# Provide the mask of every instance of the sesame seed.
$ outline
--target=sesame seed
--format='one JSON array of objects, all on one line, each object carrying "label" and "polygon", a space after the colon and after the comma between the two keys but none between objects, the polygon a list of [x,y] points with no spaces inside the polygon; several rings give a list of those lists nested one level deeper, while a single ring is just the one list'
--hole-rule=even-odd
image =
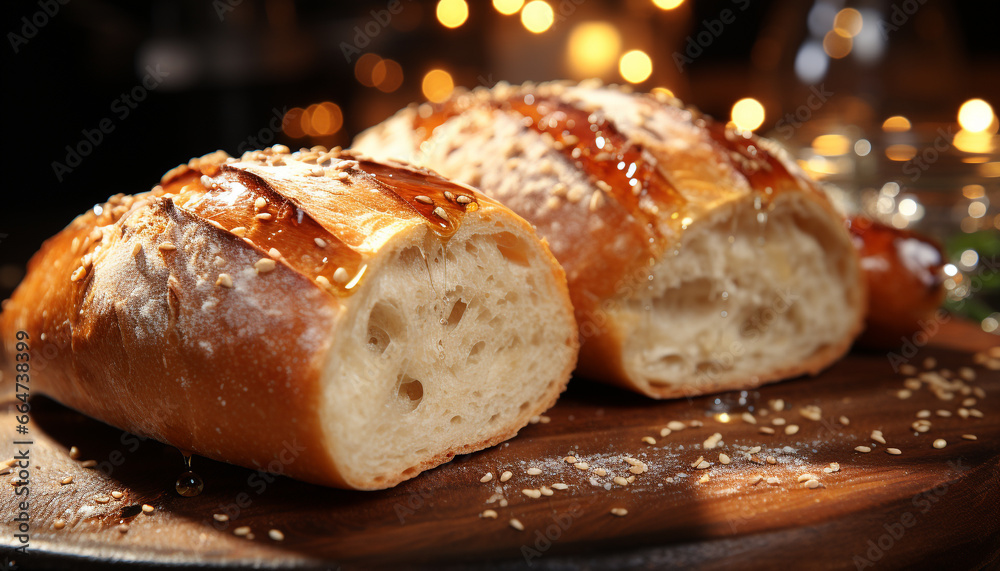
[{"label": "sesame seed", "polygon": [[80,453],[79,449],[75,446],[71,446],[69,450],[69,457],[72,459],[78,459],[80,455]]},{"label": "sesame seed", "polygon": [[943,417],[950,417],[953,415],[950,411],[942,409],[940,409],[935,412],[936,416]]},{"label": "sesame seed", "polygon": [[433,204],[433,202],[429,197],[422,195],[418,195],[414,197],[414,200],[426,204]]},{"label": "sesame seed", "polygon": [[930,421],[926,420],[918,420],[911,424],[912,429],[917,432],[922,433],[929,431],[931,425]]},{"label": "sesame seed", "polygon": [[840,471],[840,464],[835,462],[829,464],[829,469],[830,467],[831,472],[836,472]]},{"label": "sesame seed", "polygon": [[282,256],[281,255],[280,251],[275,248],[271,247],[273,248],[270,248],[268,254],[273,258],[279,258]]},{"label": "sesame seed", "polygon": [[500,482],[505,482],[509,480],[512,476],[512,472],[508,471],[504,471],[499,478]]},{"label": "sesame seed", "polygon": [[682,430],[686,428],[685,424],[679,421],[669,421],[666,427],[673,431],[678,431]]},{"label": "sesame seed", "polygon": [[840,416],[839,419],[840,424],[847,426],[850,424],[850,420],[845,416]]},{"label": "sesame seed", "polygon": [[275,541],[280,541],[284,540],[284,534],[280,530],[274,529],[270,529],[268,532],[268,536]]},{"label": "sesame seed", "polygon": [[612,514],[619,517],[623,517],[627,515],[628,511],[624,508],[616,508],[618,507],[610,509],[610,513]]},{"label": "sesame seed", "polygon": [[775,399],[768,402],[770,406],[775,412],[779,412],[783,411],[785,407],[785,403],[783,399]]},{"label": "sesame seed", "polygon": [[768,464],[772,464],[772,465],[777,463],[776,458],[773,456],[768,456],[766,457],[766,461]]},{"label": "sesame seed", "polygon": [[703,422],[699,420],[692,420],[687,424],[691,427],[700,427],[705,426]]},{"label": "sesame seed", "polygon": [[923,362],[923,367],[926,369],[933,369],[937,366],[937,362],[935,358],[931,357],[927,357]]},{"label": "sesame seed", "polygon": [[916,417],[922,419],[929,418],[932,414],[930,410],[928,410],[924,409],[916,413]]},{"label": "sesame seed", "polygon": [[873,440],[882,444],[886,444],[886,441],[881,431],[879,430],[873,430],[870,436],[872,440]]},{"label": "sesame seed", "polygon": [[703,442],[703,449],[714,449],[720,441],[721,441],[722,437],[721,433],[715,433]]},{"label": "sesame seed", "polygon": [[539,489],[542,495],[546,496],[550,496],[554,495],[554,492],[549,487],[545,486],[541,486]]},{"label": "sesame seed", "polygon": [[327,246],[327,242],[324,239],[316,237],[318,238],[314,238],[314,242],[317,246],[321,248],[325,248]]},{"label": "sesame seed", "polygon": [[255,219],[266,221],[272,219],[272,215],[269,213],[260,213],[255,215]]},{"label": "sesame seed", "polygon": [[712,465],[707,461],[703,460],[694,468],[701,470],[709,468]]},{"label": "sesame seed", "polygon": [[799,409],[800,415],[810,420],[817,421],[821,420],[821,410],[819,406],[813,405],[809,405]]},{"label": "sesame seed", "polygon": [[593,471],[596,475],[602,477],[607,476],[608,472],[603,468],[595,468]]},{"label": "sesame seed", "polygon": [[106,496],[99,496],[95,498],[95,502],[101,504],[106,504],[110,502],[110,498]]},{"label": "sesame seed", "polygon": [[433,214],[442,219],[446,220],[448,219],[447,214],[443,208],[439,207],[435,207],[432,212]]},{"label": "sesame seed", "polygon": [[255,263],[254,266],[258,274],[267,273],[274,270],[276,267],[276,262],[272,259],[266,258],[262,258]]},{"label": "sesame seed", "polygon": [[938,449],[942,449],[946,447],[947,445],[947,441],[943,439],[936,439],[932,444],[934,448]]},{"label": "sesame seed", "polygon": [[964,380],[968,381],[972,381],[976,379],[976,373],[972,368],[968,367],[963,367],[958,370],[958,375]]},{"label": "sesame seed", "polygon": [[771,435],[775,434],[775,430],[773,428],[765,426],[761,426],[758,430],[760,433],[765,434]]},{"label": "sesame seed", "polygon": [[752,479],[750,483],[752,484],[750,485],[755,485],[764,479],[764,476],[760,474],[756,474]]},{"label": "sesame seed", "polygon": [[779,479],[776,477],[768,477],[767,479],[767,483],[772,485],[777,484],[779,483]]},{"label": "sesame seed", "polygon": [[229,516],[226,514],[213,514],[213,518],[217,521],[221,522],[225,522],[229,520]]},{"label": "sesame seed", "polygon": [[81,266],[76,269],[73,273],[70,278],[72,282],[78,281],[79,280],[86,275],[86,270]]},{"label": "sesame seed", "polygon": [[578,461],[576,457],[574,456],[567,456],[563,458],[564,462],[568,463],[569,464],[574,464]]},{"label": "sesame seed", "polygon": [[904,375],[914,375],[918,372],[917,368],[910,364],[904,364],[899,367],[899,372]]},{"label": "sesame seed", "polygon": [[786,419],[778,417],[779,418],[775,418],[771,421],[772,425],[777,426],[782,426],[786,424]]},{"label": "sesame seed", "polygon": [[977,436],[973,434],[963,434],[962,437],[963,439],[973,441],[977,440]]},{"label": "sesame seed", "polygon": [[705,483],[709,481],[710,481],[710,477],[708,473],[705,473],[699,478],[698,483]]},{"label": "sesame seed", "polygon": [[967,398],[962,401],[962,405],[965,407],[972,407],[976,405],[978,401],[974,398],[970,397],[968,398]]},{"label": "sesame seed", "polygon": [[578,469],[581,470],[585,470],[589,469],[589,464],[585,462],[578,462],[573,465]]},{"label": "sesame seed", "polygon": [[616,476],[613,480],[615,484],[619,485],[620,486],[627,486],[628,482],[626,478],[620,476]]},{"label": "sesame seed", "polygon": [[920,380],[916,378],[907,378],[903,383],[905,388],[910,390],[915,391],[920,389],[922,385]]},{"label": "sesame seed", "polygon": [[230,232],[238,237],[244,237],[246,233],[247,229],[245,227],[239,226],[240,227],[235,227],[230,230]]},{"label": "sesame seed", "polygon": [[973,408],[974,409],[969,409],[969,415],[978,418],[983,418],[984,414],[983,412],[977,409]]},{"label": "sesame seed", "polygon": [[704,461],[704,456],[699,456],[699,458],[689,465],[692,467],[697,467],[700,463]]},{"label": "sesame seed", "polygon": [[498,513],[491,509],[487,509],[482,512],[479,517],[486,519],[495,519],[498,517]]},{"label": "sesame seed", "polygon": [[788,435],[792,435],[796,434],[799,430],[799,426],[794,424],[792,424],[785,427],[785,434]]},{"label": "sesame seed", "polygon": [[233,529],[233,534],[237,536],[245,536],[249,534],[252,529],[248,526],[241,526]]},{"label": "sesame seed", "polygon": [[60,530],[64,528],[66,523],[64,519],[60,518],[59,518],[53,521],[53,528],[56,530]]},{"label": "sesame seed", "polygon": [[749,412],[743,412],[741,415],[741,419],[745,422],[751,424],[757,424],[757,421],[753,414]]},{"label": "sesame seed", "polygon": [[911,390],[907,389],[902,389],[897,392],[897,397],[902,400],[909,399],[912,395],[912,394]]},{"label": "sesame seed", "polygon": [[633,474],[641,474],[647,472],[647,466],[644,464],[640,465],[634,465],[629,468],[629,472]]},{"label": "sesame seed", "polygon": [[458,195],[456,199],[457,202],[463,204],[467,204],[472,202],[472,198],[466,195]]},{"label": "sesame seed", "polygon": [[143,504],[141,508],[142,512],[146,514],[149,514],[154,512],[155,511],[155,507],[151,505],[147,504]]},{"label": "sesame seed", "polygon": [[227,274],[223,273],[218,275],[215,285],[227,288],[233,288],[234,286],[231,276]]},{"label": "sesame seed", "polygon": [[555,483],[551,485],[552,488],[558,490],[564,490],[568,489],[568,485],[564,483]]},{"label": "sesame seed", "polygon": [[543,472],[539,469],[537,468],[530,468],[526,470],[526,473],[530,475],[539,475]]},{"label": "sesame seed", "polygon": [[72,476],[68,476],[59,481],[63,485],[67,485],[73,482],[73,478]]},{"label": "sesame seed", "polygon": [[645,436],[640,440],[645,443],[651,445],[655,445],[656,441],[653,437],[649,436]]},{"label": "sesame seed", "polygon": [[516,518],[511,518],[509,522],[510,527],[514,528],[515,530],[522,531],[525,529],[523,524]]},{"label": "sesame seed", "polygon": [[896,448],[887,448],[886,451],[889,454],[893,455],[897,455],[902,454],[900,450]]},{"label": "sesame seed", "polygon": [[668,428],[662,428],[660,431],[660,435],[661,437],[665,437],[669,435],[672,431]]},{"label": "sesame seed", "polygon": [[541,496],[541,492],[536,489],[523,489],[522,492],[525,496],[536,499]]},{"label": "sesame seed", "polygon": [[320,284],[322,287],[326,288],[330,288],[333,286],[332,285],[328,279],[324,276],[321,275],[316,277],[316,282]]},{"label": "sesame seed", "polygon": [[731,458],[727,455],[723,453],[719,453],[719,462],[724,465],[726,465],[730,464],[731,460]]},{"label": "sesame seed", "polygon": [[979,398],[985,398],[986,396],[985,390],[981,387],[973,387],[972,392],[975,395]]},{"label": "sesame seed", "polygon": [[132,252],[132,256],[134,257],[140,253],[142,249],[142,245],[140,242],[136,241],[133,246]]},{"label": "sesame seed", "polygon": [[488,472],[483,476],[481,477],[480,482],[485,483],[489,482],[493,479],[493,475],[492,472]]},{"label": "sesame seed", "polygon": [[349,275],[347,271],[342,267],[338,267],[335,271],[333,275],[334,281],[338,283],[345,283],[349,280]]},{"label": "sesame seed", "polygon": [[819,481],[815,479],[811,479],[811,480],[806,481],[805,486],[810,489],[814,489],[820,486],[820,482]]},{"label": "sesame seed", "polygon": [[158,249],[161,251],[171,251],[176,250],[176,246],[173,243],[169,242],[164,242],[160,244],[159,243]]},{"label": "sesame seed", "polygon": [[113,491],[112,490],[111,495],[114,499],[120,499],[125,495],[120,491]]},{"label": "sesame seed", "polygon": [[871,447],[861,445],[861,446],[854,447],[856,451],[864,453],[867,453],[871,451]]},{"label": "sesame seed", "polygon": [[803,473],[797,478],[797,482],[800,483],[805,482],[809,480],[815,480],[819,477],[811,473]]},{"label": "sesame seed", "polygon": [[257,197],[254,203],[254,207],[258,210],[263,209],[267,204],[267,202],[265,198],[261,197]]},{"label": "sesame seed", "polygon": [[79,465],[83,468],[91,468],[96,466],[98,461],[94,460],[86,460]]}]

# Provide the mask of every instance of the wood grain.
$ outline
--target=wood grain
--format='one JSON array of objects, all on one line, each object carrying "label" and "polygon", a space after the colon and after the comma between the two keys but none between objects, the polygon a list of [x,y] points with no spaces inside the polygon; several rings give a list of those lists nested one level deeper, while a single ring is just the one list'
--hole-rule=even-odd
[{"label": "wood grain", "polygon": [[[184,468],[178,450],[115,430],[43,398],[32,398],[29,556],[11,556],[23,568],[69,566],[76,568],[257,565],[266,568],[458,567],[490,563],[500,568],[619,568],[672,566],[767,568],[789,564],[813,568],[996,568],[1000,563],[1000,374],[976,365],[977,378],[968,385],[986,390],[972,407],[984,415],[959,418],[964,395],[942,402],[925,387],[904,400],[896,396],[905,377],[894,372],[885,353],[855,352],[818,377],[767,386],[754,391],[659,403],[603,386],[576,381],[548,416],[552,421],[531,425],[506,444],[461,458],[390,490],[371,493],[327,489],[195,457],[192,468],[206,480],[203,494],[190,498],[178,496],[172,483]],[[920,367],[927,356],[951,371],[972,365],[972,354],[996,343],[970,323],[948,322],[910,362]],[[1,543],[7,552],[14,544],[15,486],[8,484],[0,502],[4,518]],[[920,409],[951,411],[952,417],[931,416],[932,428],[921,435],[909,428]],[[626,453],[649,466],[627,486],[614,485],[611,474],[629,477]],[[10,403],[0,417],[5,433],[2,451],[10,457],[15,414]],[[534,500],[520,491],[560,482],[570,488]],[[671,421],[704,423],[661,437],[659,431]],[[805,472],[817,474],[821,487],[810,490],[796,480]],[[821,408],[821,421],[805,419],[798,410],[811,404]],[[570,453],[591,466],[584,472],[562,460]],[[722,434],[721,446],[703,451],[703,442],[715,433]],[[772,399],[784,399],[785,411],[762,413]],[[100,505],[94,497],[121,491],[125,496]],[[761,445],[756,462],[745,460],[744,450]],[[713,465],[702,471],[690,466],[701,455]],[[233,535],[239,526],[250,526],[253,540]],[[777,484],[754,483],[757,475],[778,478]],[[883,431],[887,445],[871,441],[875,429]],[[752,410],[758,424],[748,424],[739,416]],[[509,527],[511,517],[523,521],[524,532]],[[269,539],[268,529],[281,530],[284,541]],[[479,517],[486,508],[498,512],[497,520]],[[831,461],[840,463],[840,472],[823,473]],[[71,445],[82,451],[78,461],[68,458]],[[729,466],[719,463],[719,451],[733,457]],[[157,507],[151,515],[140,513],[144,502]],[[497,481],[504,469],[514,473],[508,482]],[[229,522],[214,521],[215,513],[229,513]],[[760,434],[760,426],[773,426],[776,435]],[[611,515],[611,508],[626,508],[626,517]],[[854,452],[857,445],[873,446],[871,453]],[[941,450],[931,444],[940,437],[949,443]],[[66,519],[65,529],[52,528],[56,518]],[[80,466],[88,458],[99,462],[93,469]],[[794,435],[784,433],[790,423],[801,427]],[[900,456],[885,453],[886,446],[900,448]],[[10,382],[3,384],[5,399],[13,392]],[[608,477],[595,476],[594,468],[607,469]],[[290,443],[288,459],[294,461],[295,443]],[[479,481],[489,471],[493,481]]]}]

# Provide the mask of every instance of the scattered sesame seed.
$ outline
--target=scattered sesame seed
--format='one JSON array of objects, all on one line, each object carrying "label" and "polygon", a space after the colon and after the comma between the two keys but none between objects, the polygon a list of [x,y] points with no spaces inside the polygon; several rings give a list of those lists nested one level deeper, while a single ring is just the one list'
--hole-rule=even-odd
[{"label": "scattered sesame seed", "polygon": [[233,534],[237,536],[245,536],[249,534],[252,529],[248,526],[241,526],[237,527],[233,530]]},{"label": "scattered sesame seed", "polygon": [[227,288],[233,288],[234,286],[231,276],[225,273],[223,273],[218,275],[215,285]]},{"label": "scattered sesame seed", "polygon": [[623,517],[627,515],[628,511],[624,508],[616,508],[618,507],[610,509],[610,513],[612,514],[619,517]]},{"label": "scattered sesame seed", "polygon": [[930,410],[928,410],[924,409],[916,413],[916,417],[919,418],[924,419],[929,418],[932,414]]},{"label": "scattered sesame seed", "polygon": [[261,258],[254,264],[254,268],[255,268],[258,274],[267,273],[274,270],[276,267],[276,263],[273,259],[267,258]]},{"label": "scattered sesame seed", "polygon": [[608,472],[603,468],[595,468],[593,471],[596,475],[602,477],[607,476]]},{"label": "scattered sesame seed", "polygon": [[101,504],[105,504],[109,503],[111,498],[110,498],[106,496],[99,496],[95,498],[95,502]]},{"label": "scattered sesame seed", "polygon": [[483,476],[481,477],[480,482],[485,483],[489,482],[493,479],[493,475],[492,472],[488,472]]},{"label": "scattered sesame seed", "polygon": [[698,420],[693,420],[688,423],[690,427],[701,427],[705,424],[702,421]]},{"label": "scattered sesame seed", "polygon": [[59,482],[63,485],[67,485],[73,482],[73,478],[72,476],[68,476],[64,478]]},{"label": "scattered sesame seed", "polygon": [[509,522],[510,527],[514,528],[515,530],[522,531],[525,529],[523,524],[516,518],[511,518]]},{"label": "scattered sesame seed", "polygon": [[719,462],[724,465],[726,465],[730,464],[731,460],[729,456],[724,453],[720,453],[719,456]]},{"label": "scattered sesame seed", "polygon": [[155,511],[155,507],[149,504],[143,504],[141,508],[142,512],[146,514],[150,514],[154,512]]},{"label": "scattered sesame seed", "polygon": [[950,411],[942,409],[940,409],[935,412],[936,416],[943,417],[950,417],[953,415]]},{"label": "scattered sesame seed", "polygon": [[893,455],[897,455],[902,454],[900,450],[896,448],[886,448],[886,452],[889,454]]},{"label": "scattered sesame seed", "polygon": [[797,478],[797,482],[800,483],[810,480],[818,479],[818,476],[811,473],[803,473]]},{"label": "scattered sesame seed", "polygon": [[672,432],[670,428],[662,428],[660,431],[660,437],[664,437],[668,436]]},{"label": "scattered sesame seed", "polygon": [[213,514],[213,518],[217,521],[221,522],[225,522],[229,520],[229,516],[226,514]]},{"label": "scattered sesame seed", "polygon": [[700,463],[704,461],[704,456],[699,456],[697,460],[690,464],[691,467],[697,467]]},{"label": "scattered sesame seed", "polygon": [[983,418],[984,414],[983,412],[977,409],[973,408],[974,409],[969,409],[969,415],[978,418]]},{"label": "scattered sesame seed", "polygon": [[567,456],[563,459],[566,463],[570,464],[574,464],[578,461],[576,457],[574,456]]},{"label": "scattered sesame seed", "polygon": [[745,422],[751,424],[757,424],[757,421],[753,414],[749,412],[743,412],[741,415],[741,419]]},{"label": "scattered sesame seed", "polygon": [[173,243],[169,242],[164,242],[160,244],[159,243],[158,249],[162,251],[171,251],[176,250],[176,247]]},{"label": "scattered sesame seed", "polygon": [[920,389],[922,385],[920,380],[916,378],[907,378],[903,383],[905,388],[910,390],[915,391]]},{"label": "scattered sesame seed", "polygon": [[886,441],[881,431],[879,430],[873,430],[870,436],[872,440],[873,440],[882,444],[886,444]]},{"label": "scattered sesame seed", "polygon": [[268,532],[268,536],[275,541],[284,541],[284,534],[280,530],[274,529],[270,529]]},{"label": "scattered sesame seed", "polygon": [[273,258],[279,258],[282,256],[281,255],[280,251],[273,247],[269,249],[268,255]]},{"label": "scattered sesame seed", "polygon": [[765,434],[771,435],[775,434],[775,430],[773,428],[765,426],[761,426],[758,430],[760,433]]},{"label": "scattered sesame seed", "polygon": [[258,210],[263,209],[267,204],[267,200],[263,197],[257,197],[254,203],[254,207]]},{"label": "scattered sesame seed", "polygon": [[926,369],[933,369],[937,366],[937,362],[935,358],[931,357],[927,357],[923,362],[923,367]]},{"label": "scattered sesame seed", "polygon": [[976,379],[976,373],[972,368],[968,367],[963,367],[958,370],[958,375],[964,380],[968,381],[972,381]]},{"label": "scattered sesame seed", "polygon": [[414,200],[426,204],[433,204],[433,202],[429,197],[422,195],[418,195],[414,197]]},{"label": "scattered sesame seed", "polygon": [[347,271],[342,267],[338,267],[335,271],[333,275],[334,281],[338,283],[345,283],[349,280],[349,275]]},{"label": "scattered sesame seed", "polygon": [[498,513],[491,509],[487,509],[480,513],[479,516],[480,518],[489,519],[495,519],[498,517]]},{"label": "scattered sesame seed", "polygon": [[568,489],[568,485],[564,483],[555,483],[551,485],[551,488],[558,490],[564,490]]},{"label": "scattered sesame seed", "polygon": [[840,416],[839,419],[840,424],[847,426],[851,423],[848,417],[844,416]]},{"label": "scattered sesame seed", "polygon": [[523,489],[522,492],[525,496],[536,499],[541,496],[541,492],[536,489]]},{"label": "scattered sesame seed", "polygon": [[968,398],[967,398],[962,401],[962,405],[965,407],[972,407],[976,405],[978,401],[974,398],[970,397]]},{"label": "scattered sesame seed", "polygon": [[86,270],[81,266],[76,269],[71,275],[70,278],[72,282],[76,282],[82,278],[86,275]]},{"label": "scattered sesame seed", "polygon": [[669,421],[666,427],[673,431],[678,431],[682,430],[686,428],[685,424],[679,421]]},{"label": "scattered sesame seed", "polygon": [[75,446],[71,446],[69,450],[69,457],[72,459],[78,459],[80,455],[80,453],[79,449]]},{"label": "scattered sesame seed", "polygon": [[975,395],[979,398],[985,398],[986,396],[985,390],[981,387],[973,387],[972,392]]},{"label": "scattered sesame seed", "polygon": [[136,241],[133,246],[132,253],[133,257],[139,254],[142,249],[142,245],[140,242]]},{"label": "scattered sesame seed", "polygon": [[238,237],[244,237],[246,233],[247,229],[245,227],[239,226],[240,227],[235,227],[230,230],[230,232]]},{"label": "scattered sesame seed", "polygon": [[709,481],[710,481],[710,477],[708,473],[705,473],[699,478],[698,483],[705,483]]},{"label": "scattered sesame seed", "polygon": [[750,483],[752,484],[750,485],[755,485],[764,479],[764,476],[760,474],[756,474],[752,479]]},{"label": "scattered sesame seed", "polygon": [[573,465],[578,469],[581,470],[585,470],[589,469],[589,464],[585,462],[578,462]]},{"label": "scattered sesame seed", "polygon": [[963,439],[973,441],[977,440],[977,436],[973,434],[963,434],[962,437]]},{"label": "scattered sesame seed", "polygon": [[773,456],[768,456],[766,457],[766,461],[768,464],[772,464],[772,465],[777,463],[776,458]]},{"label": "scattered sesame seed", "polygon": [[840,464],[836,462],[831,462],[828,467],[831,471],[832,472],[836,472],[840,471]]},{"label": "scattered sesame seed", "polygon": [[499,478],[500,482],[505,482],[509,480],[512,476],[512,472],[508,471],[504,471]]},{"label": "scattered sesame seed", "polygon": [[472,198],[466,195],[458,195],[456,199],[457,202],[463,204],[468,204],[472,202]]},{"label": "scattered sesame seed", "polygon": [[813,405],[808,405],[799,409],[800,415],[810,420],[817,421],[821,419],[822,412],[819,406]]},{"label": "scattered sesame seed", "polygon": [[120,491],[111,491],[111,496],[115,499],[120,499],[125,495]]},{"label": "scattered sesame seed", "polygon": [[929,431],[931,425],[930,421],[926,420],[918,420],[911,424],[912,429],[917,432],[922,433]]},{"label": "scattered sesame seed", "polygon": [[91,468],[96,466],[98,461],[94,460],[87,460],[82,462],[80,465],[83,468]]},{"label": "scattered sesame seed", "polygon": [[776,477],[768,477],[767,479],[767,483],[772,485],[777,484],[779,483],[779,479]]},{"label": "scattered sesame seed", "polygon": [[443,208],[439,207],[435,207],[432,212],[433,214],[442,219],[446,220],[448,219],[446,211]]},{"label": "scattered sesame seed", "polygon": [[259,213],[255,215],[255,219],[266,221],[272,219],[272,215],[269,213]]},{"label": "scattered sesame seed", "polygon": [[942,449],[946,447],[947,445],[947,441],[943,439],[936,439],[932,444],[934,448],[938,449]]},{"label": "scattered sesame seed", "polygon": [[856,451],[864,453],[867,453],[871,451],[871,447],[861,445],[861,446],[854,447]]},{"label": "scattered sesame seed", "polygon": [[760,452],[762,448],[759,446],[753,446],[755,447],[751,447],[748,451],[749,454],[755,454]]},{"label": "scattered sesame seed", "polygon": [[554,495],[554,493],[549,487],[545,486],[540,486],[539,490],[542,495],[546,496],[550,496]]},{"label": "scattered sesame seed", "polygon": [[909,399],[912,395],[912,391],[908,389],[902,389],[896,392],[897,396],[897,397],[902,400]]},{"label": "scattered sesame seed", "polygon": [[529,475],[539,475],[543,472],[540,469],[532,467],[527,469],[526,472]]},{"label": "scattered sesame seed", "polygon": [[788,435],[792,435],[796,434],[799,430],[799,426],[794,424],[792,424],[785,427],[785,434]]},{"label": "scattered sesame seed", "polygon": [[645,443],[651,445],[655,445],[656,441],[653,437],[649,436],[645,436],[640,440]]},{"label": "scattered sesame seed", "polygon": [[615,484],[619,485],[620,486],[627,486],[628,482],[626,478],[620,476],[616,476],[613,480]]},{"label": "scattered sesame seed", "polygon": [[721,433],[715,433],[703,442],[703,449],[714,449],[722,439]]},{"label": "scattered sesame seed", "polygon": [[320,275],[316,277],[316,282],[319,283],[322,287],[327,288],[331,288],[332,286],[331,282],[324,276]]},{"label": "scattered sesame seed", "polygon": [[771,421],[772,425],[777,426],[782,426],[786,424],[786,419],[779,417],[775,418]]},{"label": "scattered sesame seed", "polygon": [[811,479],[811,480],[806,481],[805,486],[810,489],[814,489],[820,486],[821,485],[819,481],[815,479]]},{"label": "scattered sesame seed", "polygon": [[53,528],[56,530],[60,530],[64,528],[66,524],[65,520],[61,518],[59,518],[53,521]]},{"label": "scattered sesame seed", "polygon": [[899,367],[899,372],[904,375],[911,376],[917,374],[918,370],[916,367],[910,364],[904,364]]},{"label": "scattered sesame seed", "polygon": [[785,403],[783,399],[775,399],[768,402],[770,406],[775,412],[779,412],[783,411],[785,407]]},{"label": "scattered sesame seed", "polygon": [[707,461],[703,460],[694,468],[701,470],[709,468],[712,465]]}]

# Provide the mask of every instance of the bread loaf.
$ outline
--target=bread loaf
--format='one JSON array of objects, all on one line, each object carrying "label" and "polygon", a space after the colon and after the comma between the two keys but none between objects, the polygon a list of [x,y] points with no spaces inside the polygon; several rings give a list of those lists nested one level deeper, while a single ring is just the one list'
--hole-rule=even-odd
[{"label": "bread loaf", "polygon": [[354,148],[377,157],[402,159],[434,169],[451,178],[480,188],[534,224],[566,271],[581,335],[579,374],[619,384],[653,397],[671,397],[745,388],[821,370],[843,354],[861,329],[865,302],[864,280],[843,217],[833,209],[825,195],[774,142],[721,125],[672,99],[589,83],[505,86],[460,93],[442,104],[413,105],[358,136]]},{"label": "bread loaf", "polygon": [[0,317],[0,328],[8,357],[14,354],[17,331],[27,331],[35,358],[30,387],[101,421],[200,455],[253,468],[266,468],[277,460],[284,474],[319,484],[361,489],[386,488],[462,454],[512,438],[529,420],[551,406],[565,386],[577,356],[577,332],[562,270],[528,224],[496,201],[424,170],[379,163],[336,149],[315,148],[294,153],[278,146],[234,159],[218,152],[173,170],[150,192],[133,196],[118,195],[82,215],[42,246]]}]

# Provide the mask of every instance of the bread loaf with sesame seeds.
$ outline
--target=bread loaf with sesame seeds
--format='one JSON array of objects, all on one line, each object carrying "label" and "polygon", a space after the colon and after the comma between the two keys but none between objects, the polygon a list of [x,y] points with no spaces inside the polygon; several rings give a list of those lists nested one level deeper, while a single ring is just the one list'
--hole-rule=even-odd
[{"label": "bread loaf with sesame seeds", "polygon": [[495,201],[425,170],[378,162],[337,149],[312,148],[293,153],[279,146],[234,158],[217,152],[170,171],[152,191],[134,196],[119,195],[85,213],[44,244],[0,316],[7,371],[13,372],[19,330],[27,333],[32,351],[31,388],[97,419],[200,455],[256,469],[271,469],[308,482],[355,489],[385,489],[453,458],[506,440],[555,402],[568,380],[578,352],[577,331],[563,271],[529,224]]},{"label": "bread loaf with sesame seeds", "polygon": [[355,138],[355,148],[376,157],[400,159],[425,166],[468,184],[501,201],[535,225],[567,273],[581,335],[580,375],[618,384],[658,399],[746,388],[822,370],[846,352],[863,325],[866,292],[858,260],[842,216],[835,211],[821,189],[772,141],[728,128],[671,98],[587,82],[513,86],[505,84],[458,93],[445,103],[413,105]]}]

